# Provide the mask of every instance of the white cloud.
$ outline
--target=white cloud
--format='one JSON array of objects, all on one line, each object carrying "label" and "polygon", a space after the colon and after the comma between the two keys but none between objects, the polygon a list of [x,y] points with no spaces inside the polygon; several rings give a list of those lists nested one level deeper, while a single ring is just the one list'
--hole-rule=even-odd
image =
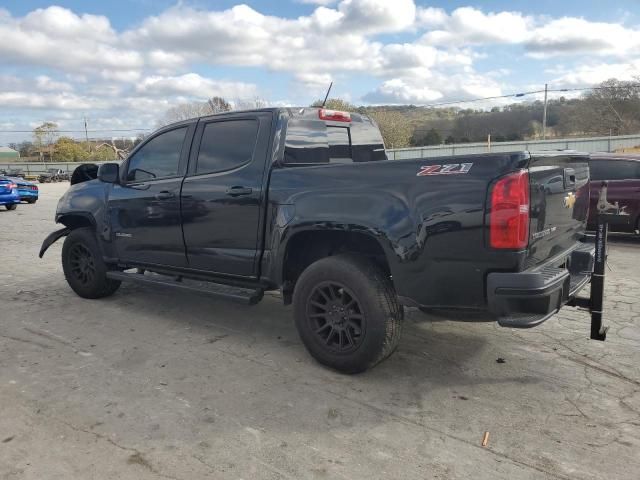
[{"label": "white cloud", "polygon": [[552,81],[557,84],[563,85],[576,86],[594,85],[612,78],[627,81],[637,80],[640,75],[640,57],[625,63],[594,63],[578,65],[570,69],[565,68],[553,69],[548,70],[547,73],[557,76]]},{"label": "white cloud", "polygon": [[36,88],[40,91],[50,91],[67,92],[73,90],[72,85],[66,82],[62,82],[54,80],[46,75],[40,75],[36,77]]},{"label": "white cloud", "polygon": [[532,18],[517,12],[484,13],[480,10],[472,7],[462,7],[455,10],[448,16],[438,9],[421,12],[420,20],[429,26],[429,22],[440,28],[426,33],[423,38],[424,42],[434,45],[468,45],[494,43],[520,43],[526,40],[529,34],[529,28],[532,23]]},{"label": "white cloud", "polygon": [[126,69],[141,68],[143,64],[142,54],[134,50],[121,48],[117,43],[117,34],[111,29],[108,18],[91,15],[77,15],[69,10],[59,7],[54,6],[44,9],[38,9],[19,19],[13,18],[6,12],[0,16],[0,36],[3,40],[0,44],[0,58],[5,62],[48,67],[69,72],[86,72],[98,67],[113,69]]},{"label": "white cloud", "polygon": [[481,75],[471,71],[466,71],[447,75],[433,72],[427,79],[409,78],[397,78],[383,82],[381,86],[365,95],[364,99],[370,103],[379,104],[415,104],[419,105],[461,100],[468,100],[477,98],[502,95],[501,85],[493,79],[491,75]]},{"label": "white cloud", "polygon": [[255,85],[240,82],[220,81],[213,80],[206,78],[194,73],[184,74],[186,75],[168,77],[158,76],[145,77],[135,88],[138,92],[153,96],[182,95],[189,97],[202,98],[206,98],[217,96],[232,98],[247,98],[257,96],[257,89]]},{"label": "white cloud", "polygon": [[99,107],[101,102],[96,99],[84,98],[73,94],[63,93],[44,93],[40,94],[29,91],[15,91],[11,92],[0,92],[0,107],[12,107],[34,109],[47,109],[78,110]]},{"label": "white cloud", "polygon": [[578,54],[624,56],[631,54],[636,55],[640,54],[640,29],[635,30],[627,28],[619,24],[592,22],[579,18],[564,17],[549,22],[533,30],[525,45],[531,56],[542,58],[561,55],[573,55]]},{"label": "white cloud", "polygon": [[543,18],[510,11],[484,13],[482,10],[472,7],[462,7],[456,9],[449,15],[441,9],[434,8],[418,9],[417,24],[421,27],[429,29],[422,38],[423,43],[436,46],[463,45],[522,44],[529,56],[536,58],[544,58],[556,56],[585,54],[602,56],[606,55],[623,56],[630,54],[637,55],[640,50],[640,29],[629,28],[617,23],[594,22],[578,17],[564,17],[556,19]]},{"label": "white cloud", "polygon": [[338,6],[338,11],[343,14],[341,27],[347,30],[379,33],[401,31],[406,29],[412,26],[415,20],[416,8],[413,0],[343,0]]}]

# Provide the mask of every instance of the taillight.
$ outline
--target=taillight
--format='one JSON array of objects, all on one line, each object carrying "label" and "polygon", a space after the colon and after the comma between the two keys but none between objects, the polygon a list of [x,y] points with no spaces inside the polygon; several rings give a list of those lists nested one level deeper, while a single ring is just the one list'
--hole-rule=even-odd
[{"label": "taillight", "polygon": [[13,183],[9,183],[7,186],[9,190],[17,189],[17,184]]},{"label": "taillight", "polygon": [[523,249],[528,245],[529,235],[529,176],[527,170],[521,170],[505,176],[496,181],[491,189],[490,216],[490,246],[499,249]]},{"label": "taillight", "polygon": [[351,122],[351,117],[349,112],[330,110],[322,108],[319,111],[319,118],[326,121],[347,122]]}]

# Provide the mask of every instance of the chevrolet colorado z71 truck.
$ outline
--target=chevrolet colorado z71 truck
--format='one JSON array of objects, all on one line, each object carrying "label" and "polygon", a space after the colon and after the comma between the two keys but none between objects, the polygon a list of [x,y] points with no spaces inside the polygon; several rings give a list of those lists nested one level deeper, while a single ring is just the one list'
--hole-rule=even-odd
[{"label": "chevrolet colorado z71 truck", "polygon": [[293,303],[295,323],[306,348],[319,362],[344,372],[361,372],[385,358],[397,347],[403,324],[403,306],[445,309],[488,310],[503,327],[534,327],[553,315],[591,279],[594,246],[582,242],[589,201],[589,160],[583,155],[567,153],[495,153],[444,158],[387,161],[381,134],[374,122],[365,115],[314,108],[276,108],[222,114],[180,122],[160,129],[146,139],[119,165],[84,166],[73,175],[72,186],[59,201],[55,221],[65,226],[43,242],[41,256],[54,241],[66,235],[62,251],[63,270],[70,287],[83,298],[99,298],[114,294],[123,279],[205,292],[252,304],[261,299],[263,291],[280,289],[285,303]]}]

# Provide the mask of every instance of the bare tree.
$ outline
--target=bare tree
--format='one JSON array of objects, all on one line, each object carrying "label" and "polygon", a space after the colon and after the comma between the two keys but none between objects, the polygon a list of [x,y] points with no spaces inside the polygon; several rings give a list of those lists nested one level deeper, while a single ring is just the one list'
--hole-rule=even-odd
[{"label": "bare tree", "polygon": [[233,110],[249,110],[265,108],[269,106],[269,102],[263,98],[257,97],[250,99],[235,99],[233,103],[234,103]]},{"label": "bare tree", "polygon": [[232,110],[231,104],[221,97],[215,96],[208,100],[207,102],[210,108],[212,113],[218,113],[227,112]]},{"label": "bare tree", "polygon": [[42,160],[44,147],[50,147],[58,135],[58,125],[53,122],[44,122],[43,124],[33,130],[34,143],[39,153],[40,160]]},{"label": "bare tree", "polygon": [[118,160],[122,160],[126,158],[130,150],[126,149],[118,148],[113,140],[111,143],[104,142],[96,146],[95,149],[97,151],[103,147],[107,147],[113,150]]},{"label": "bare tree", "polygon": [[172,123],[193,118],[230,111],[236,109],[228,101],[221,97],[215,96],[205,102],[200,102],[196,101],[177,105],[167,110],[162,118],[158,122],[157,126],[160,127]]}]

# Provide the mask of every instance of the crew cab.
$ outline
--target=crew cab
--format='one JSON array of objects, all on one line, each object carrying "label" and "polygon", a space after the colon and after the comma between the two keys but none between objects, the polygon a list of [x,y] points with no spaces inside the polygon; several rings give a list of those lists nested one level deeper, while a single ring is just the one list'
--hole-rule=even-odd
[{"label": "crew cab", "polygon": [[284,303],[293,303],[295,323],[304,344],[317,361],[343,372],[362,372],[387,357],[398,346],[405,307],[488,311],[503,326],[522,328],[535,326],[552,316],[589,281],[593,266],[593,246],[582,242],[589,201],[588,156],[558,152],[518,152],[388,161],[380,131],[367,115],[314,108],[276,108],[214,115],[181,122],[161,128],[139,145],[121,165],[82,166],[73,176],[72,185],[60,200],[54,220],[64,226],[44,240],[40,255],[57,239],[66,236],[62,251],[63,270],[70,287],[83,298],[98,298],[113,294],[123,280],[204,292],[251,304],[260,300],[265,290],[281,290]]}]

